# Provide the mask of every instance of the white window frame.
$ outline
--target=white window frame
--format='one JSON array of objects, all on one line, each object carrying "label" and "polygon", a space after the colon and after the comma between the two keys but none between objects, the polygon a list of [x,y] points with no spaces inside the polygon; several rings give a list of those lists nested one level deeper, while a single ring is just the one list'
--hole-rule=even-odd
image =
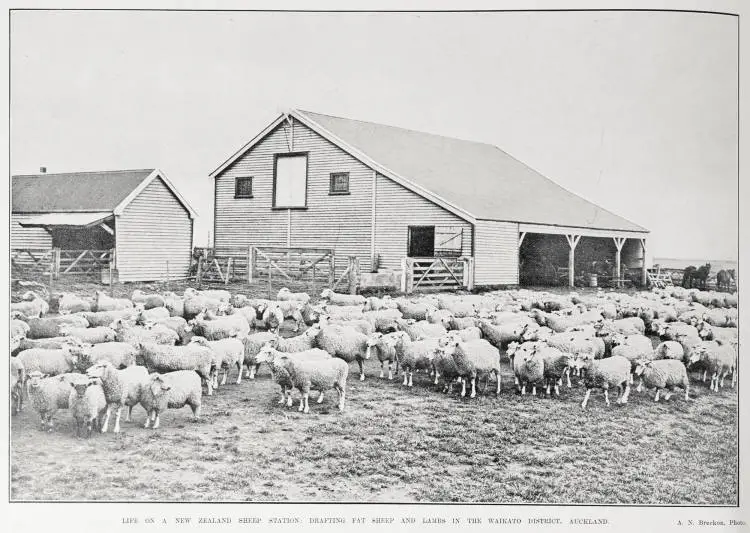
[{"label": "white window frame", "polygon": [[[282,209],[303,209],[307,207],[307,186],[309,171],[309,158],[307,152],[292,152],[288,153],[279,153],[274,155],[273,197],[273,208]],[[277,181],[279,176],[279,163],[281,160],[294,159],[300,159],[304,157],[304,167],[305,171],[304,182],[304,190],[301,196],[298,190],[289,193],[286,197],[281,199],[283,203],[278,201],[279,194],[279,190]],[[296,200],[294,193],[296,193]]]}]

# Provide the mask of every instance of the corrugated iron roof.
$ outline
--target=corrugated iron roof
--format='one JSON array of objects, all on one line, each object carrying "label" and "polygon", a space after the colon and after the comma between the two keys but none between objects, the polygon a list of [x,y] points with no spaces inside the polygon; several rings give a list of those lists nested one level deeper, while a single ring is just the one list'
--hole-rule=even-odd
[{"label": "corrugated iron roof", "polygon": [[108,218],[113,216],[112,211],[106,212],[80,213],[78,212],[54,213],[48,213],[35,216],[19,222],[20,226],[27,227],[64,226],[89,226],[98,224]]},{"label": "corrugated iron roof", "polygon": [[646,232],[644,228],[608,211],[562,187],[495,146],[373,123],[296,110],[301,115],[384,167],[470,214],[476,219],[498,220],[564,226]]},{"label": "corrugated iron roof", "polygon": [[82,212],[112,211],[152,173],[154,169],[140,169],[94,172],[80,172],[53,174],[19,175],[12,177],[12,213]]}]

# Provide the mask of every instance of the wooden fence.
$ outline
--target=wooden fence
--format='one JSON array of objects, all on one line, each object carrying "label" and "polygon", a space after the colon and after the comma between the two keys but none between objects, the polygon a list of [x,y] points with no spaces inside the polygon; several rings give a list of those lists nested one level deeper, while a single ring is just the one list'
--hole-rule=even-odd
[{"label": "wooden fence", "polygon": [[114,249],[100,250],[87,249],[83,250],[71,250],[56,248],[50,249],[11,249],[11,275],[13,279],[27,279],[45,277],[56,279],[66,276],[73,276],[90,277],[100,279],[103,272],[115,267],[116,257]]},{"label": "wooden fence", "polygon": [[195,273],[195,278],[198,283],[220,283],[227,284],[233,281],[250,281],[248,266],[250,262],[250,249],[246,247],[225,247],[221,248],[195,248],[193,254],[194,262],[190,269]]}]

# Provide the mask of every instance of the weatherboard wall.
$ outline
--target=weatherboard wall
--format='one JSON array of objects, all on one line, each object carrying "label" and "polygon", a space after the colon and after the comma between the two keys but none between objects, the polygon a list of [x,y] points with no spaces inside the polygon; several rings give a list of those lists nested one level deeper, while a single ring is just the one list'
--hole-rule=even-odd
[{"label": "weatherboard wall", "polygon": [[40,216],[38,213],[32,214],[23,214],[13,213],[11,216],[11,249],[51,249],[52,245],[52,237],[47,231],[41,228],[27,228],[20,226],[19,222],[25,221],[31,218]]},{"label": "weatherboard wall", "polygon": [[[356,159],[296,120],[292,129],[287,122],[280,125],[235,162],[215,179],[215,247],[271,246],[287,247],[332,248],[337,256],[353,255],[360,257],[360,269],[367,271],[370,267],[372,170]],[[274,154],[290,152],[308,152],[307,200],[305,209],[290,209],[277,209],[273,209]],[[349,195],[330,195],[330,173],[349,172]],[[234,198],[236,177],[252,177],[252,198]],[[345,268],[345,261],[337,261],[338,270]],[[287,243],[288,227],[290,239]]]},{"label": "weatherboard wall", "polygon": [[475,229],[475,276],[474,280],[476,285],[518,285],[518,240],[519,236],[517,223],[482,220],[478,220]]},{"label": "weatherboard wall", "polygon": [[190,263],[192,244],[192,222],[188,212],[160,178],[156,178],[124,209],[123,214],[116,218],[116,246],[118,275],[121,281],[143,281],[166,279],[168,270],[171,279],[187,278]]}]

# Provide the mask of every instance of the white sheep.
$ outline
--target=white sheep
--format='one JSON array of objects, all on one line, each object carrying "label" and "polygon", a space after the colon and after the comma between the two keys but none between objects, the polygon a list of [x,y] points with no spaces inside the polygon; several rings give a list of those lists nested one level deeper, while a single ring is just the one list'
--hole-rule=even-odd
[{"label": "white sheep", "polygon": [[663,341],[654,350],[654,359],[672,359],[682,361],[684,361],[685,354],[683,346],[679,343],[675,341]]},{"label": "white sheep", "polygon": [[409,336],[411,340],[416,340],[420,338],[438,338],[444,336],[447,332],[446,328],[439,324],[433,324],[423,320],[418,322],[413,319],[397,319],[396,322],[400,331],[406,332]]},{"label": "white sheep", "polygon": [[59,409],[68,409],[69,405],[70,387],[71,382],[86,376],[78,373],[68,373],[50,377],[37,370],[27,372],[27,386],[29,399],[34,410],[40,414],[42,431],[53,431],[53,417]]},{"label": "white sheep", "polygon": [[726,344],[738,340],[738,328],[734,327],[719,327],[713,326],[705,322],[700,322],[697,327],[701,338],[707,340],[716,340]]},{"label": "white sheep", "polygon": [[189,288],[184,291],[183,306],[183,317],[189,321],[201,313],[209,311],[218,314],[227,314],[231,312],[232,306],[227,302],[199,294],[193,289]]},{"label": "white sheep", "polygon": [[188,323],[194,333],[209,340],[219,340],[227,338],[239,337],[243,337],[249,333],[250,328],[247,322],[242,316],[236,315],[231,315],[218,318],[214,320],[204,320],[204,314],[201,313]]},{"label": "white sheep", "polygon": [[369,335],[376,331],[373,323],[367,319],[347,320],[340,320],[342,319],[335,320],[330,318],[329,315],[321,315],[318,324],[320,328],[331,325],[336,325],[350,327],[359,331],[366,335]]},{"label": "white sheep", "polygon": [[445,324],[444,320],[447,320],[453,316],[451,312],[445,309],[434,309],[429,311],[426,315],[426,320],[431,323],[436,323]]},{"label": "white sheep", "polygon": [[89,328],[77,328],[63,323],[59,328],[61,335],[67,337],[74,337],[82,343],[95,344],[114,342],[117,333],[112,328],[105,326],[101,326]]},{"label": "white sheep", "polygon": [[477,325],[480,329],[485,339],[498,349],[505,349],[510,342],[518,342],[522,340],[527,325],[520,322],[514,322],[497,325],[491,324],[489,321],[480,319]]},{"label": "white sheep", "polygon": [[144,429],[150,426],[157,430],[160,425],[160,414],[168,409],[178,409],[188,405],[192,408],[193,419],[199,419],[202,400],[201,379],[196,372],[187,370],[179,370],[162,374],[154,373],[150,375],[148,383],[143,389],[140,402],[147,413]]},{"label": "white sheep", "polygon": [[534,348],[534,352],[539,355],[543,361],[543,372],[546,388],[546,393],[549,397],[551,393],[551,387],[554,386],[555,395],[559,396],[559,388],[562,383],[563,377],[569,377],[569,372],[571,360],[570,354],[564,352],[543,342],[539,342]]},{"label": "white sheep", "polygon": [[636,368],[635,373],[641,377],[640,385],[637,390],[640,392],[643,386],[650,388],[656,388],[655,402],[659,402],[660,392],[663,389],[670,389],[665,394],[664,399],[668,400],[675,388],[680,387],[684,389],[685,393],[685,401],[689,401],[689,381],[685,365],[680,360],[670,359],[648,360],[639,360]]},{"label": "white sheep", "polygon": [[76,436],[81,438],[85,427],[87,439],[91,436],[92,430],[101,428],[103,420],[107,412],[107,403],[104,392],[99,380],[84,376],[71,382],[72,389],[69,396],[69,409],[76,425]]},{"label": "white sheep", "polygon": [[372,323],[376,331],[384,333],[388,333],[399,330],[396,320],[402,318],[401,312],[396,309],[384,309],[386,310],[372,311],[368,311],[363,313],[364,318]]},{"label": "white sheep", "polygon": [[411,319],[420,321],[427,320],[427,316],[432,312],[437,311],[437,308],[429,303],[425,302],[416,302],[407,301],[403,302],[399,302],[397,307],[405,319]]},{"label": "white sheep", "polygon": [[164,307],[156,307],[148,309],[144,308],[143,304],[137,304],[135,308],[137,310],[136,321],[136,325],[143,325],[150,322],[157,322],[168,318],[171,316],[169,310]]},{"label": "white sheep", "polygon": [[120,429],[120,420],[122,408],[128,406],[128,410],[125,421],[129,421],[133,406],[140,402],[143,386],[148,382],[149,374],[145,367],[139,366],[132,366],[119,370],[110,361],[102,360],[97,362],[87,370],[87,374],[91,377],[99,379],[107,402],[107,412],[100,429],[102,433],[106,432],[112,412],[115,411],[114,433],[118,433]]},{"label": "white sheep", "polygon": [[279,330],[284,321],[284,313],[278,306],[272,305],[268,305],[263,312],[259,325],[274,333],[278,333]]},{"label": "white sheep", "polygon": [[527,385],[531,385],[531,394],[536,396],[536,391],[537,385],[541,386],[545,384],[545,362],[542,352],[537,350],[541,342],[529,342],[527,341],[519,345],[515,342],[510,344],[507,351],[515,377],[516,386],[520,386],[521,395],[525,395]]},{"label": "white sheep", "polygon": [[375,297],[371,297],[367,298],[364,308],[365,311],[374,311],[388,309],[392,309],[397,308],[397,302],[392,298],[388,295],[384,295],[382,298]]},{"label": "white sheep", "polygon": [[427,370],[431,369],[433,365],[432,361],[439,346],[439,338],[427,338],[409,342],[404,338],[402,342],[396,346],[398,359],[398,363],[403,371],[404,379],[402,386],[413,387],[413,374],[415,370]]},{"label": "white sheep", "polygon": [[172,292],[168,292],[164,294],[164,298],[165,308],[167,308],[171,316],[176,317],[184,317],[185,313],[184,305],[184,299]]},{"label": "white sheep", "polygon": [[327,301],[330,305],[342,305],[346,306],[351,305],[356,305],[363,306],[366,302],[366,297],[359,295],[353,295],[337,293],[332,290],[327,288],[322,291],[320,298]]},{"label": "white sheep", "polygon": [[343,320],[364,319],[363,306],[359,305],[324,305],[321,306],[321,315],[327,315],[330,319],[337,320]]},{"label": "white sheep", "polygon": [[130,299],[136,304],[143,304],[144,309],[148,310],[154,308],[166,307],[166,300],[164,296],[155,293],[147,294],[139,289],[133,291]]},{"label": "white sheep", "polygon": [[585,409],[591,393],[594,388],[603,389],[606,403],[610,405],[608,393],[610,388],[617,387],[619,392],[617,403],[627,403],[630,391],[631,362],[625,358],[617,355],[598,360],[580,358],[573,361],[573,365],[585,372],[584,381],[586,392],[581,408]]},{"label": "white sheep", "polygon": [[[320,391],[318,403],[322,402],[322,397],[325,392],[331,389],[336,389],[339,396],[338,407],[340,411],[344,411],[346,388],[346,382],[349,370],[348,363],[338,358],[312,360],[308,359],[300,359],[293,357],[282,357],[283,365],[289,375],[293,387],[298,389],[301,394],[299,412],[309,413],[309,404],[308,399],[310,390],[315,389]],[[269,350],[269,346],[263,350]]]},{"label": "white sheep", "polygon": [[179,336],[175,332],[163,325],[157,324],[150,324],[146,326],[135,326],[132,322],[122,319],[118,319],[109,326],[116,331],[115,340],[118,342],[125,342],[135,346],[137,344],[143,342],[152,342],[165,345],[173,345],[179,340]]},{"label": "white sheep", "polygon": [[31,339],[39,339],[62,336],[59,329],[62,324],[66,324],[75,327],[86,328],[90,325],[85,318],[79,315],[62,315],[56,317],[32,318],[28,320],[29,330],[26,336]]},{"label": "white sheep", "polygon": [[39,295],[31,291],[27,291],[22,297],[22,301],[11,303],[11,312],[15,311],[19,312],[24,316],[28,318],[40,318],[49,312],[49,304]]},{"label": "white sheep", "polygon": [[348,363],[350,363],[356,360],[359,367],[361,382],[365,379],[363,364],[365,359],[369,358],[369,352],[367,349],[367,341],[368,337],[355,329],[342,326],[328,326],[320,330],[316,337],[316,345],[330,353],[333,357],[337,357]]},{"label": "white sheep", "polygon": [[[244,345],[242,340],[237,338],[226,338],[221,340],[211,341],[207,341],[208,345],[214,352],[217,356],[217,380],[214,385],[219,386],[218,377],[218,372],[223,370],[223,377],[220,384],[225,386],[229,372],[232,367],[236,367],[238,371],[236,384],[240,384],[242,376],[242,367],[244,359]],[[200,342],[200,337],[193,337],[192,342]]]},{"label": "white sheep", "polygon": [[307,293],[303,292],[296,293],[292,292],[287,288],[283,287],[278,291],[276,300],[291,301],[297,301],[305,303],[309,302],[310,297]]},{"label": "white sheep", "polygon": [[441,325],[447,330],[459,330],[468,328],[473,327],[478,327],[480,320],[474,317],[456,317],[451,315],[442,319]]},{"label": "white sheep", "polygon": [[690,355],[688,366],[691,366],[700,361],[704,364],[707,370],[711,375],[710,391],[718,392],[719,388],[723,386],[725,377],[730,374],[732,375],[731,385],[733,389],[736,385],[737,379],[736,375],[737,359],[737,353],[732,345],[723,345],[719,344],[714,341],[705,341],[696,346]]},{"label": "white sheep", "polygon": [[59,296],[57,306],[59,314],[68,314],[80,312],[91,312],[92,304],[91,302],[72,293],[63,293]]},{"label": "white sheep", "polygon": [[245,336],[242,340],[244,348],[244,354],[243,365],[246,367],[245,376],[250,379],[254,379],[257,372],[262,361],[258,360],[258,355],[263,346],[276,339],[277,335],[272,332],[259,332]]},{"label": "white sheep", "polygon": [[109,326],[118,319],[124,319],[126,320],[135,319],[137,312],[135,308],[121,310],[93,312],[83,312],[79,315],[86,319],[88,323],[88,327],[92,327]]},{"label": "white sheep", "polygon": [[55,376],[61,374],[70,373],[74,371],[78,360],[76,355],[72,353],[70,346],[65,346],[59,349],[49,349],[35,348],[22,351],[16,356],[18,360],[23,366],[27,374],[37,371],[49,376]]},{"label": "white sheep", "polygon": [[278,351],[291,353],[296,352],[300,352],[311,349],[316,347],[316,338],[321,328],[319,327],[310,327],[303,333],[294,337],[284,338],[277,335],[272,344]]},{"label": "white sheep", "polygon": [[193,288],[186,288],[184,292],[185,295],[192,294],[196,294],[203,297],[216,300],[223,302],[229,303],[231,298],[231,293],[226,290],[219,289],[201,290],[199,291]]},{"label": "white sheep", "polygon": [[210,347],[201,343],[195,336],[187,346],[172,346],[149,343],[139,343],[137,347],[144,361],[145,365],[149,370],[163,373],[181,370],[188,370],[195,371],[206,383],[208,395],[212,395],[213,391],[212,380],[213,382],[214,354]]},{"label": "white sheep", "polygon": [[135,307],[132,301],[126,298],[113,298],[107,295],[102,291],[97,290],[95,294],[95,303],[92,309],[99,312],[104,311],[111,311],[131,308]]},{"label": "white sheep", "polygon": [[90,344],[82,344],[70,347],[71,353],[77,357],[77,361],[76,365],[79,370],[84,371],[94,364],[101,361],[108,361],[113,364],[116,369],[125,368],[136,364],[137,350],[132,344],[120,342],[111,342],[92,345]]},{"label": "white sheep", "polygon": [[[275,382],[281,386],[281,397],[278,403],[281,404],[286,403],[288,407],[292,407],[293,402],[292,395],[293,384],[285,363],[289,359],[312,360],[332,359],[332,356],[324,350],[316,348],[295,352],[281,352],[272,347],[272,342],[262,347],[258,355],[259,361],[266,362],[269,366]],[[317,400],[322,403],[323,395],[322,391]]]},{"label": "white sheep", "polygon": [[501,385],[501,380],[499,356],[498,350],[487,341],[482,339],[463,343],[459,338],[450,335],[440,340],[438,350],[452,355],[459,375],[463,377],[461,397],[466,395],[466,379],[471,380],[471,398],[476,397],[476,383],[482,376],[493,374],[496,381],[496,395],[500,395]]},{"label": "white sheep", "polygon": [[398,352],[402,347],[402,342],[411,340],[406,332],[400,331],[387,334],[383,334],[379,332],[375,332],[369,335],[367,341],[367,349],[370,354],[376,353],[377,357],[381,364],[380,379],[384,378],[384,368],[387,361],[388,364],[388,379],[393,380],[393,370],[392,366],[395,361],[396,365],[396,376],[398,373]]}]

